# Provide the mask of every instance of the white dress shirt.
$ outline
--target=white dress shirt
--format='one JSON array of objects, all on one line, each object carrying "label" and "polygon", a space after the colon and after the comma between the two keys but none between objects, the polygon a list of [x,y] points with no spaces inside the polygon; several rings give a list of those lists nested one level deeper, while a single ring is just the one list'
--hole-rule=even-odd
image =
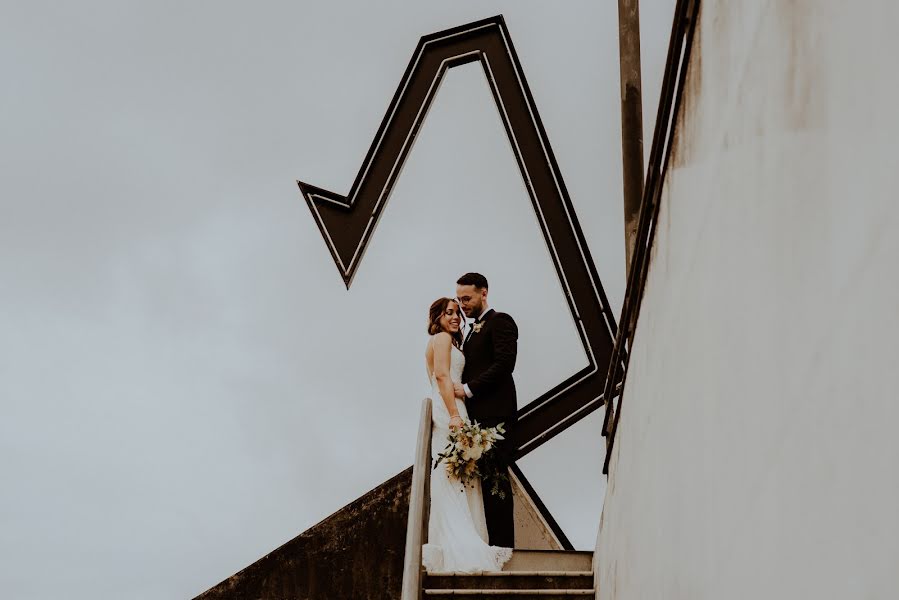
[{"label": "white dress shirt", "polygon": [[[464,391],[467,398],[472,398],[473,394],[469,388],[468,384],[463,384]],[[478,321],[490,310],[489,306],[485,304],[484,308],[480,314],[475,320]]]}]

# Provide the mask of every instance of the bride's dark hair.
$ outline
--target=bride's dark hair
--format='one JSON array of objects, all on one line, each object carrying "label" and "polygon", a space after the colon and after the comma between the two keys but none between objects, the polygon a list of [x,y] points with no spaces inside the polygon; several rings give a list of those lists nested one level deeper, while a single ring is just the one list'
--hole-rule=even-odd
[{"label": "bride's dark hair", "polygon": [[[440,323],[441,316],[443,316],[449,304],[454,303],[458,308],[460,316],[464,322],[465,319],[457,302],[453,299],[444,297],[433,302],[429,310],[428,333],[434,335],[445,330]],[[461,347],[463,339],[461,328],[455,333],[449,332],[453,339],[453,343],[458,347]]]}]

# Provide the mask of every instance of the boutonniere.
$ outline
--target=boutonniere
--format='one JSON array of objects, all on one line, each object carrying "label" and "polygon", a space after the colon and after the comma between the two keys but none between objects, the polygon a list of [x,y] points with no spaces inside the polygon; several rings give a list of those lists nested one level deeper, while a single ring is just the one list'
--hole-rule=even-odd
[{"label": "boutonniere", "polygon": [[479,333],[483,327],[484,323],[480,322],[481,323],[474,323],[472,326],[473,333]]}]

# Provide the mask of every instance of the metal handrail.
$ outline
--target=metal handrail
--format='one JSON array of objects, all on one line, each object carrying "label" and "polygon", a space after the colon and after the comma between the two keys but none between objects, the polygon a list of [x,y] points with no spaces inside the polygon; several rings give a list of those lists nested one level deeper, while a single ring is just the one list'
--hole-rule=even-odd
[{"label": "metal handrail", "polygon": [[[610,460],[619,421],[630,357],[629,348],[632,344],[648,272],[650,253],[653,245],[662,189],[665,179],[685,83],[693,37],[695,32],[700,0],[677,0],[655,128],[641,205],[638,229],[627,281],[626,291],[603,394],[608,399],[602,432],[608,441],[602,473],[608,474]],[[616,404],[612,395],[612,390],[617,385],[622,387]]]},{"label": "metal handrail", "polygon": [[432,415],[432,399],[424,398],[422,407],[416,447],[409,504],[402,584],[401,600],[420,600],[421,594],[422,562],[422,545],[427,542],[427,528],[430,500],[429,495],[430,491]]}]

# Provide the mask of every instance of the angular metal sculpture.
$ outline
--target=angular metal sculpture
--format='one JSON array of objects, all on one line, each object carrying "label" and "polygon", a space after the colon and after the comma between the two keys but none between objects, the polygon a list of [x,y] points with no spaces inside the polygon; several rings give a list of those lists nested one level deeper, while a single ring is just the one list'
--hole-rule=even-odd
[{"label": "angular metal sculpture", "polygon": [[502,16],[498,16],[422,37],[418,45],[348,195],[342,195],[298,181],[298,185],[311,210],[348,290],[385,206],[447,69],[476,61],[482,65],[535,211],[537,219],[580,337],[589,365],[520,409],[517,439],[513,440],[519,458],[604,404],[603,385],[616,331],[615,319],[605,294]]}]

